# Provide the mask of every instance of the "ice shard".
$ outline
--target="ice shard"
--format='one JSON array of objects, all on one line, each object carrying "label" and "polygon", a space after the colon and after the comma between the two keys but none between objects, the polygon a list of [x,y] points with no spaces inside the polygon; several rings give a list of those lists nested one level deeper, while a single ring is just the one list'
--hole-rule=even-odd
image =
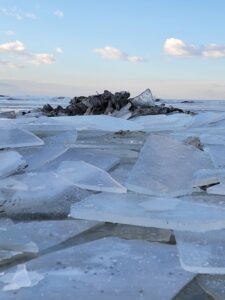
[{"label": "ice shard", "polygon": [[194,173],[193,180],[193,186],[195,187],[200,186],[204,186],[216,183],[219,183],[221,179],[225,178],[225,169],[200,169]]},{"label": "ice shard", "polygon": [[139,95],[134,98],[130,100],[135,106],[140,106],[144,107],[155,106],[155,102],[151,91],[150,89],[147,89]]},{"label": "ice shard", "polygon": [[219,184],[207,188],[207,192],[208,194],[221,195],[225,195],[225,179],[221,179]]},{"label": "ice shard", "polygon": [[201,275],[197,277],[197,281],[201,288],[206,291],[206,293],[210,295],[216,300],[224,300],[225,298],[225,275]]},{"label": "ice shard", "polygon": [[0,151],[0,178],[3,178],[8,176],[16,172],[21,170],[26,166],[26,162],[24,159],[18,152],[14,151]]},{"label": "ice shard", "polygon": [[20,147],[37,146],[45,144],[42,140],[30,132],[19,129],[12,129],[0,128],[0,149],[9,148],[16,148]]},{"label": "ice shard", "polygon": [[126,184],[127,188],[133,191],[140,193],[158,196],[178,196],[187,194],[192,192],[192,186],[191,181],[195,172],[200,169],[205,168],[212,168],[212,163],[208,155],[192,146],[184,144],[184,143],[177,140],[166,135],[150,135],[147,140],[140,153],[138,160],[130,174]]},{"label": "ice shard", "polygon": [[204,232],[210,230],[215,230],[225,228],[225,206],[220,206],[215,203],[200,202],[197,198],[185,199],[158,198],[145,195],[126,193],[128,194],[119,194],[102,193],[90,196],[78,203],[73,204],[70,212],[70,216],[77,219],[93,220],[98,221],[134,225],[139,226],[160,228],[178,230],[183,230],[198,232]]},{"label": "ice shard", "polygon": [[124,187],[110,176],[107,172],[90,164],[83,161],[65,161],[60,164],[57,173],[61,176],[66,180],[78,187],[84,189],[96,191],[100,191],[120,193],[126,193],[126,188]]}]

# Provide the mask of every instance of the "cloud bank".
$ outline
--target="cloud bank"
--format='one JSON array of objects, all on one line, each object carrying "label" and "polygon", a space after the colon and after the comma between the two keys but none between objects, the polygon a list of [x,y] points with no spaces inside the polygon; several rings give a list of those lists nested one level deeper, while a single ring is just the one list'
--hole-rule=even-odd
[{"label": "cloud bank", "polygon": [[103,59],[112,60],[117,60],[128,61],[134,63],[139,63],[144,61],[144,58],[140,56],[130,56],[126,53],[117,48],[107,46],[103,48],[96,48],[92,51],[100,55]]},{"label": "cloud bank", "polygon": [[167,38],[164,44],[164,49],[165,53],[171,56],[180,57],[193,57],[212,58],[216,59],[219,58],[224,58],[225,56],[225,45],[210,44],[208,45],[197,46],[190,44],[187,43],[180,39],[172,38]]}]

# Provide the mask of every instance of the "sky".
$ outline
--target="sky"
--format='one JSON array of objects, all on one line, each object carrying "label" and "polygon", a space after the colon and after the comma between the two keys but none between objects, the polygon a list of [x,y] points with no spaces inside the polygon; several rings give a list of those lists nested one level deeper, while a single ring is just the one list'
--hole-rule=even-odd
[{"label": "sky", "polygon": [[130,91],[132,95],[138,94],[149,87],[155,96],[161,98],[184,99],[225,99],[225,0],[219,0],[153,0],[33,0],[0,0],[0,94],[6,94],[69,96],[93,94],[107,89],[113,92],[123,90]]}]

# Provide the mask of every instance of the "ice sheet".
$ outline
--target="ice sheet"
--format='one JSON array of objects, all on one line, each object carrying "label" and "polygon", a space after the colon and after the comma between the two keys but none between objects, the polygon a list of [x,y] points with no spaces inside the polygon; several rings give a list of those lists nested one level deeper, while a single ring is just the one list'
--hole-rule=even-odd
[{"label": "ice sheet", "polygon": [[210,159],[207,154],[191,146],[177,140],[166,135],[150,135],[147,140],[140,153],[138,160],[130,174],[126,184],[129,190],[145,194],[160,196],[178,196],[187,194],[192,192],[192,186],[191,182],[194,174],[197,170],[204,168],[212,168],[212,164]]},{"label": "ice sheet", "polygon": [[115,223],[127,224],[139,226],[150,227],[188,231],[201,232],[225,228],[225,207],[210,203],[204,202],[200,202],[197,198],[193,198],[185,200],[176,198],[171,201],[171,198],[162,198],[152,197],[144,195],[127,193],[128,194],[119,194],[102,193],[93,195],[71,206],[70,216],[74,218],[89,220],[101,221]]}]

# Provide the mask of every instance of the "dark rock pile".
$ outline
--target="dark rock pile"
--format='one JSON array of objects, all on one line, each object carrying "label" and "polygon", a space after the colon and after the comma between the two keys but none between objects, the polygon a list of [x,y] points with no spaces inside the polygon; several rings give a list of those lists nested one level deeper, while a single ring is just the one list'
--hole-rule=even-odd
[{"label": "dark rock pile", "polygon": [[[103,92],[105,93],[93,95],[86,97],[85,96],[75,97],[71,100],[68,106],[64,108],[62,106],[58,106],[55,108],[48,104],[43,106],[42,111],[45,115],[50,116],[56,116],[69,115],[67,116],[84,115],[115,114],[122,109],[126,109],[127,111],[131,113],[131,117],[136,116],[142,115],[146,115],[167,114],[175,112],[182,113],[190,113],[171,106],[167,107],[163,104],[157,105],[151,103],[152,98],[148,106],[143,106],[143,102],[139,104],[137,98],[139,97],[143,97],[142,94],[134,98],[130,98],[130,92],[117,92],[114,94],[106,90]],[[151,90],[146,90],[145,93],[147,92]],[[144,93],[144,97],[147,95]],[[146,101],[146,99],[143,100]]]}]

